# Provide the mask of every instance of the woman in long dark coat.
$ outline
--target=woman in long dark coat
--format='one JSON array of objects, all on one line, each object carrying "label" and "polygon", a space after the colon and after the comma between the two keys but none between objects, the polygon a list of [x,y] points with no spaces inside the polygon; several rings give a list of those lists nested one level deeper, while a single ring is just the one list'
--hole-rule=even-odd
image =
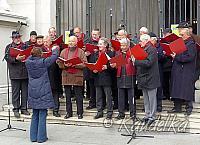
[{"label": "woman in long dark coat", "polygon": [[197,52],[195,43],[188,33],[188,29],[187,28],[183,28],[179,30],[180,32],[180,37],[181,35],[183,39],[187,48],[187,50],[180,54],[176,55],[175,56],[173,61],[172,72],[172,87],[171,96],[174,102],[174,106],[173,110],[169,111],[169,113],[174,113],[181,112],[181,106],[183,101],[187,102],[186,103],[186,115],[190,115],[192,111],[193,107],[192,102],[194,100],[195,84],[195,76],[196,60]]},{"label": "woman in long dark coat", "polygon": [[45,142],[48,138],[47,139],[46,127],[46,123],[47,109],[50,108],[54,108],[55,106],[50,84],[48,73],[48,68],[51,64],[55,62],[58,57],[58,51],[56,48],[53,52],[52,56],[45,59],[41,57],[42,55],[42,50],[40,47],[37,47],[33,48],[31,53],[32,55],[26,61],[26,65],[28,72],[29,83],[28,86],[28,106],[33,109],[33,113],[31,122],[30,131],[30,140],[33,142],[40,142],[38,143]]}]

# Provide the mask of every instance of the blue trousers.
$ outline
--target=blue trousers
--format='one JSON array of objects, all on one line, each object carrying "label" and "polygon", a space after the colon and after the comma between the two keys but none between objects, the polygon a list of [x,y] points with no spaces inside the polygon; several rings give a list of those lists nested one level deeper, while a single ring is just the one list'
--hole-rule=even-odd
[{"label": "blue trousers", "polygon": [[33,142],[45,142],[47,139],[46,125],[47,109],[33,109],[32,120],[31,119],[30,134],[30,140]]}]

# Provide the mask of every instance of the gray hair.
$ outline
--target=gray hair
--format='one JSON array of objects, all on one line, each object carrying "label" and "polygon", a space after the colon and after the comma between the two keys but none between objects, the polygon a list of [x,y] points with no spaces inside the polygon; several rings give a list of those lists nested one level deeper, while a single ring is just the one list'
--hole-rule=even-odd
[{"label": "gray hair", "polygon": [[145,27],[141,27],[139,31],[141,32],[148,33],[148,29]]},{"label": "gray hair", "polygon": [[130,40],[128,38],[124,38],[118,41],[121,43],[124,43],[128,45],[129,47],[130,45]]},{"label": "gray hair", "polygon": [[150,40],[150,36],[148,34],[144,34],[140,36],[140,40],[143,42],[144,41],[149,41]]},{"label": "gray hair", "polygon": [[98,40],[101,41],[99,40],[103,41],[104,45],[107,46],[108,46],[109,42],[108,44],[108,39],[104,37],[102,37]]}]

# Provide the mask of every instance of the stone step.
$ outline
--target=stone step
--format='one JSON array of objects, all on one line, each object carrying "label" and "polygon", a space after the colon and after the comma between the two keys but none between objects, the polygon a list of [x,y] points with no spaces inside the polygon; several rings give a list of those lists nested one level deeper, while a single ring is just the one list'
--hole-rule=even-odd
[{"label": "stone step", "polygon": [[[84,116],[84,118],[82,119],[77,119],[77,116],[72,117],[68,119],[64,119],[64,116],[58,117],[56,117],[49,115],[47,117],[47,122],[50,123],[57,124],[76,125],[87,126],[106,127],[116,127],[119,129],[117,130],[124,129],[130,129],[132,126],[132,120],[128,119],[116,121],[117,120],[112,119],[112,122],[107,120],[104,118],[96,119],[96,120],[91,116]],[[151,126],[151,129],[149,128],[150,131],[154,131],[167,132],[178,131],[178,129],[179,129],[185,125],[186,126],[188,126],[183,130],[184,129],[180,130],[183,132],[198,133],[200,133],[200,122],[198,121],[196,121],[190,117],[187,122],[186,117],[185,119],[177,117],[176,119],[170,119],[166,120],[162,119],[160,120],[156,120],[155,124]],[[23,121],[30,122],[31,118],[31,114],[30,116],[20,115],[22,116],[18,119],[14,117],[14,113],[12,111],[11,113],[11,120],[14,121]],[[141,129],[146,129],[143,124],[139,121],[136,121],[135,126],[138,131],[141,131]],[[1,112],[0,113],[0,119],[8,120],[8,113],[3,111]],[[177,121],[177,123],[176,124],[172,126],[172,120]],[[138,113],[138,116],[142,116],[145,114],[143,113]],[[163,116],[165,115],[167,114],[163,114]]]}]

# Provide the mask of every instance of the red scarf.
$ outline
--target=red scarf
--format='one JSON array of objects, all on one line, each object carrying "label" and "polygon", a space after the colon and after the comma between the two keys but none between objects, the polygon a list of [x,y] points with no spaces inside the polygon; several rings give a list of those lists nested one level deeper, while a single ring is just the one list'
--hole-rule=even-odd
[{"label": "red scarf", "polygon": [[[69,67],[66,71],[69,73],[74,74],[78,72],[78,69],[77,69],[73,67]],[[75,58],[78,57],[78,49],[80,48],[76,47],[73,55],[72,58],[69,59]],[[71,48],[66,48],[66,52],[64,56],[64,59],[68,60],[69,49]]]}]

